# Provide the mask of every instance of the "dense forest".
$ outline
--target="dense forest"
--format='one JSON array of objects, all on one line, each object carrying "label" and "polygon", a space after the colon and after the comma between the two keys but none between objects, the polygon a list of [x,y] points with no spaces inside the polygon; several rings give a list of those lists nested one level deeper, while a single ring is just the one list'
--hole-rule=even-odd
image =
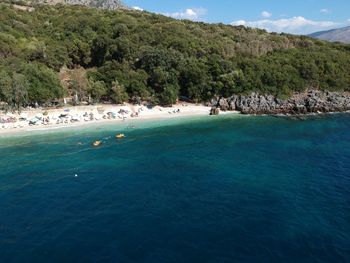
[{"label": "dense forest", "polygon": [[80,101],[96,102],[103,100],[119,103],[125,101],[148,101],[155,104],[171,105],[180,97],[195,101],[207,101],[216,96],[229,96],[233,94],[245,94],[255,91],[286,98],[296,91],[303,91],[309,88],[327,90],[350,90],[350,45],[329,43],[302,36],[268,33],[262,30],[218,24],[209,24],[197,22],[176,20],[160,15],[144,12],[125,10],[110,11],[78,6],[54,6],[40,5],[29,8],[11,5],[3,1],[0,5],[0,101],[11,107],[19,107],[35,103],[47,105],[65,96],[74,96]]}]

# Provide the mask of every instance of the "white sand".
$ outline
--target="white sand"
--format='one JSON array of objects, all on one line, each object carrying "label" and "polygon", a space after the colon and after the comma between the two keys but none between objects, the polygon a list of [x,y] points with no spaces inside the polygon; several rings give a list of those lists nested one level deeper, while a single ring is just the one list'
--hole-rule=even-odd
[{"label": "white sand", "polygon": [[[20,114],[0,113],[0,117],[5,118],[12,116],[16,118],[18,122],[12,123],[0,123],[0,135],[7,135],[22,132],[29,132],[39,130],[49,130],[61,128],[66,128],[98,123],[116,123],[125,121],[130,119],[135,120],[177,118],[187,116],[201,116],[209,115],[210,111],[210,107],[186,103],[181,103],[170,107],[163,107],[157,106],[151,109],[150,109],[145,106],[138,106],[129,104],[121,105],[111,105],[73,106],[56,109],[37,109],[23,110]],[[29,124],[30,120],[35,120],[36,117],[37,122],[34,126]],[[25,117],[26,120],[19,121],[20,117]],[[120,109],[128,112],[126,113],[120,113]],[[68,116],[59,118],[63,114]],[[113,113],[108,116],[108,111]],[[131,117],[137,113],[138,113],[138,116]],[[234,114],[239,112],[230,112]],[[42,121],[46,118],[46,122]]]}]

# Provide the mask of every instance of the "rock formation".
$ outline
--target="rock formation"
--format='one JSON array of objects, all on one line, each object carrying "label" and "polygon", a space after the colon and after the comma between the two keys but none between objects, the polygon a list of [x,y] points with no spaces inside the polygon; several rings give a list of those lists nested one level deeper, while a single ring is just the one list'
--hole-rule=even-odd
[{"label": "rock formation", "polygon": [[223,111],[239,111],[244,114],[296,114],[319,113],[338,112],[342,112],[350,110],[350,93],[319,91],[313,90],[305,93],[294,94],[290,99],[280,99],[271,95],[262,95],[257,93],[253,93],[247,96],[241,95],[234,95],[228,98],[221,98],[212,100],[210,104],[212,107],[217,108]]}]

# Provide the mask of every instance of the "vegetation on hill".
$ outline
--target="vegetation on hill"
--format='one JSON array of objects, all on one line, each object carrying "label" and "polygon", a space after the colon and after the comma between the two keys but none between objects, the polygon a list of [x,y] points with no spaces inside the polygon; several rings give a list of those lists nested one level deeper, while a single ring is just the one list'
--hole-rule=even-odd
[{"label": "vegetation on hill", "polygon": [[18,107],[34,103],[45,104],[67,95],[76,96],[81,100],[110,100],[115,102],[148,100],[153,103],[173,104],[180,95],[195,101],[206,101],[215,96],[227,96],[255,91],[285,97],[296,91],[302,91],[308,88],[316,88],[326,90],[350,90],[350,46],[325,42],[301,36],[270,34],[263,30],[236,27],[220,24],[209,24],[175,20],[156,14],[126,10],[111,11],[75,6],[51,6],[45,5],[35,6],[35,10],[27,11],[2,3],[0,9],[0,101],[6,101],[8,105]]},{"label": "vegetation on hill", "polygon": [[126,8],[126,7],[122,2],[121,0],[7,0],[12,2],[13,3],[20,3],[28,5],[35,5],[42,4],[55,5],[59,4],[88,6],[89,7],[100,8],[104,9],[115,10],[121,8]]}]

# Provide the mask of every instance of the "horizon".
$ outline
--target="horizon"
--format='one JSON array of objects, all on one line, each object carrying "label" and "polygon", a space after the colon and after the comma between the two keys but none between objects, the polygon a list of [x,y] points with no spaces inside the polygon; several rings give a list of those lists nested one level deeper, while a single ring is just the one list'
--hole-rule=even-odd
[{"label": "horizon", "polygon": [[210,23],[221,23],[235,25],[243,25],[249,27],[264,29],[269,32],[286,33],[305,35],[317,32],[350,26],[350,16],[347,11],[350,10],[350,2],[343,0],[330,1],[328,0],[322,0],[318,1],[314,0],[298,0],[288,3],[275,0],[266,0],[262,1],[256,0],[249,0],[243,3],[237,1],[219,0],[214,2],[207,0],[181,0],[174,2],[166,0],[161,2],[150,0],[124,0],[126,5],[137,10],[143,10],[160,14],[177,19],[185,19]]}]

